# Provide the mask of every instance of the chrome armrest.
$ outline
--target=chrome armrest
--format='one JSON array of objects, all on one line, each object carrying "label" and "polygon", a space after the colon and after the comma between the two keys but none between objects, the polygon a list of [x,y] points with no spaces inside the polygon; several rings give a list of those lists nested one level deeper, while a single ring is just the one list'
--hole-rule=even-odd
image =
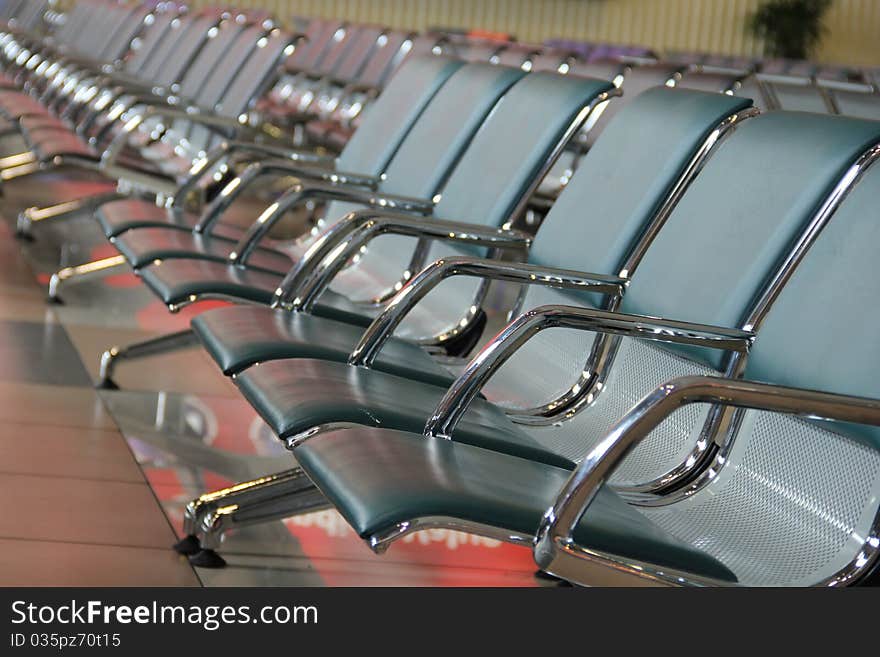
[{"label": "chrome armrest", "polygon": [[[181,109],[161,104],[161,99],[148,99],[149,103],[144,110],[128,121],[120,132],[116,134],[109,146],[103,152],[101,158],[101,166],[105,168],[114,166],[130,135],[141,125],[150,118],[180,119],[201,124],[210,128],[229,128],[237,131],[247,126],[239,120],[212,114],[207,114],[191,109]],[[140,105],[145,104],[139,99],[136,104]]]},{"label": "chrome armrest", "polygon": [[408,214],[383,211],[364,210],[352,212],[327,230],[320,236],[283,280],[276,293],[275,305],[301,311],[308,311],[348,260],[365,245],[380,235],[389,233],[436,240],[452,241],[479,246],[486,246],[517,251],[524,255],[530,246],[531,238],[521,232],[465,223],[438,220],[427,222]]},{"label": "chrome armrest", "polygon": [[400,209],[415,213],[426,214],[433,210],[433,203],[427,200],[393,195],[387,195],[365,188],[351,187],[325,182],[300,181],[296,183],[262,213],[255,223],[248,229],[229,256],[230,264],[239,265],[245,264],[247,259],[273,225],[288,211],[301,204],[313,199],[345,201],[373,207]]},{"label": "chrome armrest", "polygon": [[396,328],[419,301],[444,280],[452,276],[460,275],[586,292],[622,295],[625,288],[626,280],[617,276],[602,275],[521,263],[466,257],[456,257],[439,260],[429,265],[411,280],[394,298],[369,326],[349,357],[349,364],[369,367],[375,359]]},{"label": "chrome armrest", "polygon": [[152,105],[145,110],[143,120],[154,116],[162,118],[179,119],[199,123],[209,127],[228,128],[239,129],[245,125],[243,121],[236,118],[227,117],[211,113],[207,113],[196,107],[190,107],[184,108]]},{"label": "chrome armrest", "polygon": [[353,94],[357,93],[366,94],[372,97],[379,96],[380,88],[375,85],[360,83],[349,83],[342,88],[342,94],[345,95]]},{"label": "chrome armrest", "polygon": [[[314,169],[308,167],[308,162],[301,166],[290,160],[272,159],[254,162],[248,165],[242,172],[227,183],[221,191],[204,210],[198,222],[194,228],[195,232],[208,234],[217,220],[239,196],[259,179],[267,175],[276,174],[296,175],[299,179],[316,180],[321,180],[314,176]],[[296,205],[296,201],[292,205],[279,208],[281,214]],[[191,185],[198,181],[198,175]],[[285,199],[283,195],[279,202]],[[276,218],[269,219],[274,222]],[[181,208],[176,208],[179,213]]]},{"label": "chrome armrest", "polygon": [[195,229],[198,232],[207,232],[213,223],[241,192],[261,176],[270,173],[290,173],[301,176],[308,169],[295,163],[317,166],[320,162],[332,165],[334,159],[307,152],[286,149],[279,146],[242,141],[229,140],[223,142],[214,148],[205,156],[194,163],[171,202],[170,206],[175,215],[180,216],[183,211],[183,203],[187,196],[212,169],[222,161],[240,154],[250,154],[265,155],[275,159],[265,160],[249,165],[242,174],[232,179],[224,188],[215,200],[206,210]]},{"label": "chrome armrest", "polygon": [[538,533],[534,553],[540,567],[564,578],[578,580],[578,567],[586,553],[572,538],[573,531],[601,487],[631,450],[677,409],[689,404],[702,403],[728,406],[880,426],[880,400],[849,396],[718,377],[693,376],[675,379],[660,386],[644,398],[616,424],[606,437],[589,453],[572,474],[544,517]]},{"label": "chrome armrest", "polygon": [[618,335],[663,342],[690,345],[737,352],[748,352],[755,337],[753,332],[701,324],[573,306],[546,305],[531,309],[506,326],[480,351],[446,393],[429,419],[425,429],[426,435],[450,438],[456,426],[477,394],[491,377],[519,348],[541,331],[555,327],[591,331],[604,334]]},{"label": "chrome armrest", "polygon": [[375,188],[381,180],[378,176],[360,174],[354,172],[336,171],[319,172],[320,179],[329,182],[336,184],[357,186]]}]

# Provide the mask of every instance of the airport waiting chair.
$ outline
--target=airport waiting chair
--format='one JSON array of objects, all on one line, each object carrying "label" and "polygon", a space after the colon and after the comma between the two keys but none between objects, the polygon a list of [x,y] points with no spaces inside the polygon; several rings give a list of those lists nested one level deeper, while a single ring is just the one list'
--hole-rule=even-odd
[{"label": "airport waiting chair", "polygon": [[[474,132],[505,90],[520,77],[509,70],[493,71],[485,64],[455,70],[401,141],[382,170],[329,172],[293,166],[287,161],[277,163],[277,171],[312,180],[316,185],[326,181],[328,192],[341,198],[386,198],[390,204],[394,197],[427,198],[433,197]],[[126,257],[133,268],[138,269],[157,260],[166,261],[173,258],[197,258],[226,263],[237,241],[243,237],[244,230],[233,236],[218,234],[209,229],[183,233],[174,226],[166,225],[131,229],[113,237],[113,243]],[[283,273],[292,265],[291,259],[282,252],[263,249],[249,264],[253,267]],[[346,213],[346,203],[325,209],[323,223],[329,225]],[[459,121],[449,121],[439,110],[452,111],[453,103],[460,103],[462,107],[455,116]],[[237,191],[255,178],[243,175],[231,184]],[[275,164],[268,162],[254,164],[257,172],[269,171]],[[444,66],[442,59],[425,60],[426,67]],[[428,142],[425,136],[443,131],[443,138]],[[205,221],[219,216],[216,203]],[[419,75],[422,66],[412,72]],[[445,130],[441,127],[445,121],[449,125]],[[382,117],[383,125],[390,117]]]},{"label": "airport waiting chair", "polygon": [[[140,99],[130,111],[133,116],[120,115],[125,123],[116,130],[109,126],[112,138],[106,147],[92,147],[73,133],[41,132],[35,172],[70,164],[96,169],[113,180],[121,180],[141,193],[172,195],[191,167],[194,159],[202,158],[208,149],[241,133],[249,134],[247,123],[241,120],[242,115],[271,81],[281,60],[294,48],[295,37],[274,29],[267,33],[259,26],[246,27],[230,26],[232,44],[225,48],[220,38],[221,31],[204,47],[188,70],[184,83],[191,79],[196,86],[201,72],[206,68],[210,74],[197,91],[198,102],[187,109],[169,106],[163,99]],[[20,216],[19,229],[25,233],[36,215],[42,219],[70,215],[69,205],[65,203],[56,208],[29,210]],[[215,50],[222,47],[233,64],[231,72],[227,66],[216,66]],[[160,139],[142,139],[158,127],[163,128]],[[95,201],[104,202],[107,198],[99,197]]]},{"label": "airport waiting chair", "polygon": [[[375,190],[389,169],[404,140],[410,135],[412,127],[438,92],[463,63],[437,57],[412,59],[389,86],[377,111],[338,158],[328,162],[299,151],[272,150],[239,143],[223,144],[212,152],[181,186],[167,209],[140,199],[118,200],[102,205],[95,215],[106,236],[132,258],[131,264],[137,268],[147,262],[140,255],[161,250],[164,258],[193,256],[204,246],[204,256],[224,260],[244,231],[221,221],[224,212],[246,191],[262,178],[271,175],[293,175],[314,182],[326,181],[342,191],[349,185],[362,190]],[[279,158],[255,162],[230,182],[200,216],[186,210],[187,191],[236,148],[262,155],[275,155]],[[72,279],[105,272],[114,267],[130,265],[125,256],[121,255],[61,270],[52,277],[49,287],[50,299],[60,300],[61,286]],[[482,102],[472,95],[476,107],[461,108],[471,112],[487,112],[508,83],[502,73],[484,73],[485,83],[482,87],[472,82],[473,93],[485,93]],[[261,253],[284,272],[291,265],[288,256],[265,248]],[[414,157],[428,158],[427,151],[413,134],[410,150]],[[458,85],[458,89],[467,88],[467,78],[474,80],[481,73],[469,73]],[[461,148],[452,135],[448,135],[451,142],[439,144],[443,148]],[[430,125],[445,121],[439,115]],[[338,206],[328,212],[345,211]],[[408,175],[404,167],[395,170]],[[430,188],[439,183],[427,181]]]},{"label": "airport waiting chair", "polygon": [[389,30],[380,37],[375,49],[359,74],[339,91],[338,100],[333,104],[323,104],[319,98],[319,116],[309,121],[305,128],[306,137],[309,143],[324,146],[337,153],[341,152],[360,124],[364,109],[372,103],[380,94],[397,69],[411,53],[418,38],[415,34],[398,30]]},{"label": "airport waiting chair", "polygon": [[[850,181],[852,166],[880,140],[877,124],[835,117],[775,113],[748,120],[717,149],[642,255],[638,270],[618,303],[597,311],[586,305],[560,317],[586,318],[579,332],[577,319],[558,321],[552,310],[572,301],[573,296],[558,292],[533,298],[542,308],[526,314],[526,329],[515,322],[484,348],[445,396],[443,387],[364,368],[366,354],[374,358],[387,332],[434,285],[448,275],[478,275],[463,262],[439,263],[415,278],[352,353],[351,365],[307,358],[258,364],[234,377],[239,389],[278,435],[297,451],[301,438],[305,449],[322,429],[351,424],[384,427],[379,432],[355,430],[355,442],[367,435],[386,435],[390,430],[423,432],[437,435],[559,467],[568,458],[570,468],[601,441],[614,421],[653,386],[672,375],[723,373],[727,356],[747,351],[768,308],[767,280],[784,280],[829,217],[829,210]],[[684,482],[717,453],[698,431],[709,414],[694,411],[665,426],[629,457],[613,479],[616,487],[640,499]],[[538,268],[521,277],[534,288],[566,285],[559,269],[542,277]],[[739,202],[717,208],[718,189],[750,189]],[[536,325],[569,329],[556,339],[533,335]],[[559,242],[553,242],[552,256],[570,272],[579,267],[564,256]],[[594,329],[629,338],[594,341]],[[633,338],[671,342],[674,348],[663,349]],[[590,240],[570,240],[580,257]],[[683,253],[679,247],[684,238],[697,247]],[[235,517],[219,521],[216,515],[209,520],[234,527]],[[713,207],[713,220],[707,221],[705,207]],[[243,516],[254,517],[255,508],[243,509]],[[670,315],[686,322],[665,322]],[[757,166],[743,166],[751,157]]]},{"label": "airport waiting chair", "polygon": [[[615,289],[622,280],[611,274],[635,263],[622,264],[630,252],[637,255],[644,249],[633,244],[649,243],[712,150],[729,131],[752,114],[747,101],[711,94],[673,91],[661,87],[644,93],[624,110],[585,160],[585,164],[557,201],[534,240],[532,252],[548,258],[558,243],[581,243],[587,234],[595,248],[594,272],[590,280],[568,276],[574,272],[557,268],[541,280],[589,290]],[[320,358],[344,363],[356,348],[364,329],[297,312],[250,307],[234,307],[206,312],[192,322],[195,334],[226,375],[248,374],[250,365],[286,358]],[[393,374],[437,385],[437,395],[455,379],[452,371],[445,370],[417,345],[396,336],[385,342],[380,354],[368,364],[379,376],[375,383],[384,385],[381,377]],[[501,265],[494,266],[512,276],[541,271],[537,265]],[[191,509],[187,531],[194,529],[210,504],[204,499]],[[611,192],[623,178],[639,193],[622,195]],[[588,204],[596,210],[585,216],[578,210]],[[467,243],[469,233],[461,230],[458,240]],[[434,307],[438,301],[429,297],[423,305]],[[468,297],[458,299],[459,307],[469,303]],[[182,545],[192,547],[192,537]],[[288,366],[296,361],[282,361]]]},{"label": "airport waiting chair", "polygon": [[561,190],[570,180],[577,168],[581,159],[600,135],[604,128],[627,103],[644,91],[658,85],[674,86],[681,77],[681,66],[677,65],[650,63],[637,66],[625,64],[615,60],[592,61],[576,61],[567,66],[564,72],[569,75],[585,76],[608,80],[622,90],[622,96],[607,104],[591,118],[567,150],[557,161],[539,187],[538,194],[541,199],[551,200],[557,197]]},{"label": "airport waiting chair", "polygon": [[[363,186],[375,186],[412,126],[441,87],[463,62],[438,58],[420,58],[411,61],[400,70],[388,87],[378,110],[365,122],[364,127],[337,158],[320,158],[306,152],[268,149],[261,152],[289,160],[257,164],[236,182],[228,184],[220,199],[205,211],[205,223],[219,217],[220,206],[231,204],[239,193],[247,188],[250,180],[256,180],[261,172],[270,173],[276,169],[282,173],[292,173],[309,178],[338,177],[342,180],[356,180]],[[138,199],[127,199],[101,205],[96,216],[106,236],[111,238],[133,228],[156,227],[174,227],[191,232],[201,221],[199,216],[188,213],[184,204],[187,195],[179,189],[167,210]],[[182,187],[194,184],[194,179],[203,176],[225,157],[239,149],[250,150],[252,145],[233,142],[215,149]],[[209,232],[204,224],[198,230]]]},{"label": "airport waiting chair", "polygon": [[[171,308],[206,298],[218,297],[269,304],[284,274],[251,266],[251,259],[259,267],[259,241],[287,209],[314,197],[337,201],[328,210],[325,232],[348,212],[363,207],[410,210],[410,216],[425,216],[442,226],[441,219],[477,215],[490,228],[500,227],[521,216],[537,182],[533,177],[542,173],[598,102],[603,102],[613,90],[610,83],[545,74],[526,74],[521,70],[482,64],[463,71],[486,71],[478,76],[491,75],[515,83],[486,118],[471,126],[475,133],[460,158],[460,147],[451,153],[447,147],[449,127],[438,131],[455,111],[456,99],[451,96],[451,107],[430,105],[427,111],[443,111],[440,122],[418,122],[410,135],[413,146],[405,156],[400,149],[393,165],[400,171],[383,179],[380,191],[342,190],[331,185],[299,184],[271,206],[237,244],[224,243],[222,253],[230,254],[224,262],[190,258],[167,259],[156,264],[148,260],[138,271],[143,281]],[[359,264],[335,279],[332,304],[325,301],[314,311],[365,325],[406,277],[406,270],[415,271],[428,254],[416,248],[418,240],[402,236],[389,236],[359,256]],[[467,319],[432,317],[423,329],[428,337],[439,324],[454,323],[449,340],[463,333],[481,318],[477,313]],[[102,381],[108,382],[114,365],[121,358],[132,358],[139,349],[112,349],[102,360]],[[298,244],[296,260],[315,242],[313,237]],[[499,161],[497,154],[502,143],[509,157]],[[510,126],[519,126],[514,135]],[[472,125],[470,117],[462,125]],[[440,92],[446,92],[452,80]]]},{"label": "airport waiting chair", "polygon": [[790,75],[772,75],[761,72],[756,75],[763,87],[768,98],[770,109],[778,109],[819,113],[835,113],[834,109],[827,94],[817,85],[812,77],[802,77]]},{"label": "airport waiting chair", "polygon": [[[880,172],[876,167],[866,172],[780,292],[743,369],[747,380],[689,377],[666,382],[626,414],[566,482],[545,514],[534,553],[540,568],[585,585],[595,576],[594,565],[609,564],[631,582],[641,578],[667,583],[700,583],[699,574],[687,563],[680,573],[658,572],[655,555],[647,551],[642,559],[628,560],[613,548],[598,554],[589,540],[571,528],[588,523],[595,504],[601,516],[601,489],[625,457],[659,425],[688,406],[711,404],[737,408],[739,416],[731,446],[715,472],[667,504],[639,509],[643,520],[708,554],[729,569],[740,584],[781,586],[800,585],[840,586],[877,583],[878,495],[880,488],[880,390],[873,372],[880,356],[869,315],[878,290],[872,255],[880,238],[876,201]],[[838,294],[842,284],[849,293]]]},{"label": "airport waiting chair", "polygon": [[332,84],[333,80],[352,75],[352,70],[356,72],[374,47],[383,30],[381,26],[365,24],[355,24],[346,26],[341,38],[333,43],[319,64],[297,76],[290,92],[285,99],[285,119],[290,123],[302,123],[314,115],[312,108],[319,94]]},{"label": "airport waiting chair", "polygon": [[[740,434],[726,455],[689,494],[657,501],[636,498],[627,506],[613,475],[638,453],[632,444],[662,429],[656,421],[696,402],[740,405],[880,426],[880,405],[877,401],[775,388],[705,376],[667,384],[610,431],[604,430],[575,472],[465,444],[457,436],[456,422],[473,391],[467,386],[492,371],[541,327],[604,325],[601,331],[643,333],[645,340],[690,343],[680,354],[721,337],[697,336],[699,329],[650,328],[651,319],[606,318],[561,304],[534,308],[501,333],[438,404],[422,435],[379,428],[329,428],[304,435],[293,451],[304,473],[378,552],[405,534],[430,527],[454,527],[528,545],[537,533],[537,564],[556,574],[589,583],[601,564],[631,583],[638,577],[664,584],[841,584],[857,581],[876,563],[875,539],[880,463],[873,429],[821,422],[818,428],[801,419],[767,421],[753,416],[736,424]],[[847,149],[849,164],[824,183],[822,195],[808,191],[811,220],[809,244],[799,244],[797,259],[763,291],[765,304],[778,294],[778,304],[762,311],[764,325],[740,358],[760,379],[828,386],[830,375],[843,394],[879,395],[870,367],[864,368],[866,346],[875,344],[862,317],[876,291],[869,263],[878,236],[875,205],[877,175],[857,186],[832,219],[839,195],[878,153],[876,127],[864,122]],[[747,121],[724,146],[732,150],[749,128],[755,137],[777,119],[801,123],[802,117]],[[852,278],[852,267],[860,268],[865,285],[844,302],[835,284]],[[803,322],[804,312],[823,318],[807,331],[804,346],[791,335]],[[693,308],[694,297],[671,295],[671,308]],[[840,334],[853,334],[838,363],[834,357]],[[658,236],[682,237],[672,217]],[[777,435],[796,436],[797,447],[770,441]],[[677,210],[708,199],[687,194]],[[681,250],[664,250],[668,267]],[[836,126],[845,133],[858,124],[838,121]],[[731,179],[707,178],[727,190]],[[685,423],[683,429],[700,429],[702,412],[695,423]],[[825,152],[841,145],[837,139],[823,143]],[[761,543],[749,539],[755,531],[761,532]],[[811,130],[824,121],[805,120]],[[829,304],[844,312],[827,313]],[[814,362],[820,352],[829,357]]]},{"label": "airport waiting chair", "polygon": [[303,80],[307,79],[308,72],[321,66],[336,45],[344,39],[347,28],[346,24],[333,20],[316,20],[311,22],[305,36],[305,46],[285,62],[285,71],[276,84],[267,94],[262,105],[264,110],[274,117],[286,116],[289,99]]},{"label": "airport waiting chair", "polygon": [[[373,25],[362,26],[354,37],[345,54],[334,71],[319,82],[318,88],[313,91],[313,100],[303,108],[309,115],[307,121],[330,116],[342,101],[351,85],[360,80],[364,70],[371,62],[377,53],[381,52],[389,43],[389,36],[394,37],[387,28]],[[399,50],[403,43],[401,39],[396,41]]]},{"label": "airport waiting chair", "polygon": [[707,70],[700,66],[696,66],[682,72],[681,79],[676,82],[675,87],[721,93],[734,94],[741,80],[747,74],[737,71]]}]

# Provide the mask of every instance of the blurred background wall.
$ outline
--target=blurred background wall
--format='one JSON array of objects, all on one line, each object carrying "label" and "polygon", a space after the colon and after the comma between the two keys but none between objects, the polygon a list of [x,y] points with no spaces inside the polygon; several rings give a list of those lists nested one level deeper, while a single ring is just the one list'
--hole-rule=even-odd
[{"label": "blurred background wall", "polygon": [[[745,18],[759,4],[759,0],[231,0],[232,5],[271,8],[281,20],[294,15],[337,17],[359,21],[371,21],[395,27],[423,29],[431,27],[481,29],[511,33],[522,41],[538,42],[550,36],[642,45],[665,51],[695,51],[737,55],[762,55],[762,47],[745,31]],[[814,58],[821,62],[860,66],[880,66],[880,0],[835,0],[825,23],[830,30]],[[192,0],[193,6],[217,4],[216,0]]]}]

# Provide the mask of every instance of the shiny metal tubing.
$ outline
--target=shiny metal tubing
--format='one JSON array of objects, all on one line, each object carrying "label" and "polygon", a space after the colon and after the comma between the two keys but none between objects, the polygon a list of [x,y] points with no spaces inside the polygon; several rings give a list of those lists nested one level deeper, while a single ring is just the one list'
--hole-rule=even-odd
[{"label": "shiny metal tubing", "polygon": [[602,485],[606,483],[616,468],[637,444],[646,438],[652,430],[676,410],[686,405],[696,403],[721,404],[743,408],[791,414],[813,419],[828,419],[880,426],[880,400],[876,400],[772,385],[740,380],[697,376],[680,378],[663,384],[637,404],[581,462],[560,492],[553,506],[546,512],[537,536],[535,557],[538,564],[549,572],[578,581],[579,568],[577,561],[589,558],[573,540],[572,533]]},{"label": "shiny metal tubing", "polygon": [[543,330],[556,327],[590,331],[657,341],[735,351],[747,351],[753,341],[754,335],[748,331],[657,318],[568,306],[548,305],[534,308],[513,321],[485,346],[446,392],[426,424],[425,435],[450,439],[456,426],[473,400],[488,380],[523,344]]},{"label": "shiny metal tubing", "polygon": [[153,356],[199,344],[190,327],[183,330],[170,333],[122,347],[114,346],[104,352],[101,357],[99,371],[99,387],[114,387],[113,374],[120,360],[131,360]]},{"label": "shiny metal tubing", "polygon": [[292,157],[288,160],[273,159],[255,162],[246,166],[242,173],[232,179],[205,209],[194,229],[195,232],[209,234],[214,224],[239,196],[259,179],[265,176],[280,174],[292,175],[302,178],[310,178],[314,180],[323,180],[323,174],[317,170],[318,161],[312,160],[305,160],[304,164],[298,164],[298,159]]},{"label": "shiny metal tubing", "polygon": [[247,231],[229,255],[230,263],[236,265],[243,265],[274,224],[288,211],[305,202],[314,199],[346,201],[382,208],[395,209],[422,214],[429,213],[434,205],[426,200],[384,194],[361,188],[338,186],[327,183],[301,181],[295,184],[273,204],[269,206],[251,227]]},{"label": "shiny metal tubing", "polygon": [[473,276],[481,278],[578,291],[608,294],[619,294],[625,281],[617,276],[597,275],[524,263],[505,262],[471,257],[454,257],[436,261],[419,273],[389,304],[367,329],[349,357],[349,364],[370,367],[387,340],[392,336],[395,329],[418,302],[443,281],[453,276]]},{"label": "shiny metal tubing", "polygon": [[276,294],[276,305],[288,305],[295,310],[309,311],[336,275],[360,249],[374,239],[384,234],[392,234],[496,248],[515,252],[522,257],[526,255],[532,239],[524,233],[457,222],[438,220],[425,221],[405,214],[360,211],[352,213],[323,233],[297,265],[285,278],[279,287],[281,294]]},{"label": "shiny metal tubing", "polygon": [[[685,461],[660,477],[627,489],[636,492],[664,492],[663,497],[651,504],[673,503],[685,496],[691,495],[714,479],[723,468],[735,440],[743,410],[728,406],[718,406],[711,409],[693,450]],[[880,159],[880,143],[868,149],[849,167],[823,202],[752,306],[742,324],[745,330],[757,332],[784,287],[847,196],[866,172]],[[728,378],[741,378],[745,371],[748,359],[747,352],[730,353],[724,374]],[[699,472],[695,480],[693,472]]]}]

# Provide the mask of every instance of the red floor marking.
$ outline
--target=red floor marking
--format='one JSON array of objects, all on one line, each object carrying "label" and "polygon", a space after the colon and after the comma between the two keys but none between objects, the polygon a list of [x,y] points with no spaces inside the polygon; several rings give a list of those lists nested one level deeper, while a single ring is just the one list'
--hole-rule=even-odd
[{"label": "red floor marking", "polygon": [[[536,569],[529,549],[453,530],[435,529],[412,534],[396,542],[385,556],[376,556],[376,559],[386,559],[392,562],[433,566],[437,568],[431,573],[432,581],[422,585],[457,586],[472,584],[473,580],[457,569],[490,569],[532,573]],[[284,520],[285,526],[298,541],[304,554],[311,559],[337,559],[344,560],[369,558],[369,550],[340,515],[334,511],[322,511]],[[339,573],[339,582],[333,572],[323,572],[319,566],[318,571],[328,586],[345,585],[347,574]]]},{"label": "red floor marking", "polygon": [[108,276],[104,279],[103,283],[109,287],[118,288],[132,288],[142,286],[142,281],[133,273],[130,272]]}]

